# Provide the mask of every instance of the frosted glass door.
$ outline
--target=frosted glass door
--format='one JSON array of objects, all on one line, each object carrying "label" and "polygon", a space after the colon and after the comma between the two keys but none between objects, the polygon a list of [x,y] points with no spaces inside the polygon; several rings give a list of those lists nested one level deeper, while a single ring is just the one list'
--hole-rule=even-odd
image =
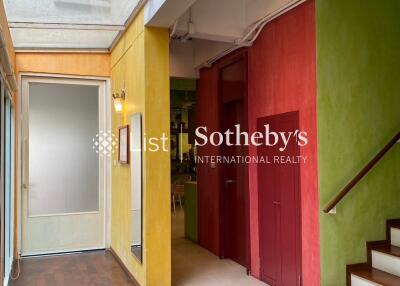
[{"label": "frosted glass door", "polygon": [[99,133],[98,106],[98,86],[87,86],[33,83],[30,86],[29,101],[29,212],[29,216],[41,215],[94,212],[99,210],[99,164],[97,154],[92,150],[93,138]]},{"label": "frosted glass door", "polygon": [[28,114],[23,120],[23,169],[23,224],[22,251],[23,255],[33,255],[105,248],[105,183],[104,179],[105,165],[105,158],[100,156],[94,149],[94,139],[104,130],[105,96],[105,85],[97,82],[62,79],[47,79],[36,78],[24,80],[22,89],[24,114]]}]

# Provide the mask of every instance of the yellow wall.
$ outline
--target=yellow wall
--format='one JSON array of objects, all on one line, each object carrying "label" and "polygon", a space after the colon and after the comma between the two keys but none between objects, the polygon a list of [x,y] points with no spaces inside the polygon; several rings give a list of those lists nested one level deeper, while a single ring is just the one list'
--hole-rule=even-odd
[{"label": "yellow wall", "polygon": [[[130,167],[116,163],[117,157],[113,158],[114,164],[112,172],[112,227],[111,246],[139,283],[143,286],[166,286],[171,285],[171,239],[170,200],[170,163],[169,152],[143,152],[143,265],[131,254],[130,245],[131,228],[130,219]],[[169,105],[169,39],[167,29],[145,28],[143,24],[143,10],[130,26],[113,50],[111,56],[111,68],[112,92],[119,92],[125,87],[126,93],[126,99],[123,112],[118,114],[113,111],[112,117],[114,134],[118,134],[118,127],[129,123],[129,118],[132,113],[141,112],[143,120],[143,131],[147,137],[161,137],[163,131],[169,138],[169,126],[170,122]]]},{"label": "yellow wall", "polygon": [[[15,61],[16,73],[25,72],[74,75],[75,76],[99,76],[106,77],[111,75],[113,92],[119,92],[125,87],[127,95],[123,113],[117,114],[113,111],[112,119],[113,123],[113,132],[118,135],[118,127],[124,124],[128,124],[130,115],[135,112],[141,112],[143,117],[143,130],[147,136],[161,137],[163,131],[169,138],[169,126],[170,122],[169,107],[169,39],[167,29],[145,28],[143,22],[143,13],[141,13],[130,26],[113,50],[111,54],[93,53],[33,53],[27,52],[17,53]],[[143,264],[139,263],[130,252],[130,167],[117,164],[113,166],[112,175],[112,225],[111,246],[116,253],[142,286],[167,286],[171,284],[171,240],[170,201],[170,163],[169,152],[160,152],[154,153],[148,152],[143,155],[143,248]]]}]

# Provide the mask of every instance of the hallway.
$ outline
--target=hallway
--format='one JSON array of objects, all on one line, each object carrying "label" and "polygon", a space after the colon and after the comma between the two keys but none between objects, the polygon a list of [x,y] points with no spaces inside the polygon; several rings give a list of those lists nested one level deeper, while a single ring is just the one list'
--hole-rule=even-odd
[{"label": "hallway", "polygon": [[85,286],[136,286],[131,281],[127,274],[123,270],[109,251],[95,251],[81,254],[75,254],[59,256],[52,256],[37,258],[26,258],[22,260],[21,267],[21,273],[19,279],[9,284],[13,286],[70,286],[74,285]]},{"label": "hallway", "polygon": [[184,212],[177,207],[177,212],[172,214],[172,286],[201,286],[205,285],[210,286],[266,286],[266,284],[252,277],[246,275],[246,269],[240,265],[230,260],[222,260],[198,245],[184,238]]}]

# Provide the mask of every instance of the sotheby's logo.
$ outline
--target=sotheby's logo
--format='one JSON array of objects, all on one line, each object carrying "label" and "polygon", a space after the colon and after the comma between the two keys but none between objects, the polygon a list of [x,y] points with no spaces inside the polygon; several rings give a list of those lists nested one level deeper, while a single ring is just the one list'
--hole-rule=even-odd
[{"label": "sotheby's logo", "polygon": [[242,131],[240,124],[236,124],[233,130],[228,129],[224,132],[213,132],[208,134],[208,127],[198,127],[195,132],[196,136],[195,143],[196,146],[204,146],[209,143],[214,146],[219,146],[223,145],[230,146],[247,146],[251,145],[256,146],[274,146],[278,145],[281,152],[285,151],[290,141],[294,140],[297,145],[302,147],[308,144],[307,132],[298,130],[283,132],[270,131],[270,124],[264,125],[264,131],[257,131],[250,134],[246,131]]},{"label": "sotheby's logo", "polygon": [[225,152],[223,151],[218,155],[214,155],[204,154],[195,156],[195,162],[198,164],[209,164],[214,167],[217,164],[297,164],[306,163],[308,156],[303,156],[294,152],[285,152],[290,144],[295,144],[300,147],[305,147],[308,143],[307,132],[299,130],[285,131],[272,131],[269,124],[264,125],[262,131],[256,131],[251,134],[242,130],[240,124],[235,124],[233,129],[228,129],[224,132],[208,132],[208,127],[198,127],[195,131],[195,147],[202,147],[207,145],[227,147],[233,148],[243,146],[256,146],[276,147],[278,151],[272,152],[272,155],[250,155],[241,148],[238,148],[235,152],[229,151]]}]

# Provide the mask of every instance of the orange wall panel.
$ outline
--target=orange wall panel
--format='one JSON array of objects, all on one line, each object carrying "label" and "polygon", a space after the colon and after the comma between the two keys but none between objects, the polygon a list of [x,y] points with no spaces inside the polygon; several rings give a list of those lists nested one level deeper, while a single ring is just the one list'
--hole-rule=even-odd
[{"label": "orange wall panel", "polygon": [[71,53],[65,52],[55,53],[51,52],[47,53],[39,52],[16,52],[16,67],[17,73],[24,72],[58,74],[62,74],[80,76],[94,76],[109,77],[111,69],[110,66],[111,63],[110,54],[106,53]]},{"label": "orange wall panel", "polygon": [[10,60],[12,66],[14,69],[15,59],[15,52],[11,36],[9,29],[5,11],[4,7],[3,2],[4,1],[0,0],[0,28],[2,32],[6,42],[7,46],[7,50]]}]

